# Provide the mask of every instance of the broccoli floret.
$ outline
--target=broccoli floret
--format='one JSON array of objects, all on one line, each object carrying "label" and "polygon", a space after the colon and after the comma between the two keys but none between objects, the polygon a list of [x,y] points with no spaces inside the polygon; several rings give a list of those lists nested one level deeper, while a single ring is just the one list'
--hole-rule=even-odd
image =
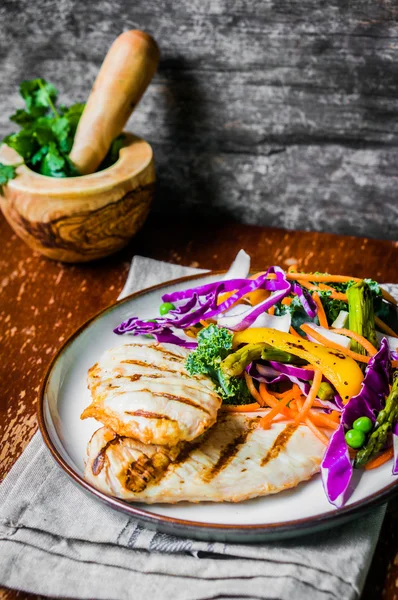
[{"label": "broccoli floret", "polygon": [[250,402],[250,394],[244,379],[237,377],[229,377],[222,373],[220,366],[221,362],[233,351],[232,347],[233,333],[227,329],[218,327],[215,325],[212,325],[200,331],[197,337],[198,345],[197,349],[190,353],[186,361],[186,369],[190,375],[204,374],[210,377],[216,386],[216,390],[223,400],[224,403],[243,404]]}]

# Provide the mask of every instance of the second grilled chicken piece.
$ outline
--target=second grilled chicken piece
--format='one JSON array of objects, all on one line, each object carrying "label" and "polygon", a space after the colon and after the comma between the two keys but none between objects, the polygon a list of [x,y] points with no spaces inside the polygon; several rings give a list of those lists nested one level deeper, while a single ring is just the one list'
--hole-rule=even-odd
[{"label": "second grilled chicken piece", "polygon": [[191,441],[215,423],[222,400],[215,391],[213,383],[205,376],[190,377],[185,368],[185,361],[189,351],[177,346],[168,344],[140,344],[136,343],[116,347],[104,353],[100,360],[88,371],[88,384],[92,397],[92,403],[82,412],[81,419],[92,417],[109,427],[120,436],[132,437],[145,444],[175,445],[181,441]]},{"label": "second grilled chicken piece", "polygon": [[225,501],[234,502],[275,493],[295,486],[313,476],[319,470],[325,447],[307,426],[283,422],[274,423],[270,429],[265,430],[257,427],[260,416],[236,413],[220,413],[216,424],[193,442],[180,444],[172,449],[156,446],[145,446],[130,438],[120,437],[106,427],[95,432],[88,445],[88,458],[85,471],[86,480],[105,493],[130,501],[150,503],[165,503],[210,501],[219,502]]}]

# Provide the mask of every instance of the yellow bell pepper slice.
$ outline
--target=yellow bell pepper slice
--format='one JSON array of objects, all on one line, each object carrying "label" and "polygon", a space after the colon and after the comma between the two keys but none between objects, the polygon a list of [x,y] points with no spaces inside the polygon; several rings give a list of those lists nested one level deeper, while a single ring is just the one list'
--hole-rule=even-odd
[{"label": "yellow bell pepper slice", "polygon": [[251,328],[235,334],[233,341],[234,347],[244,343],[266,343],[276,348],[293,354],[307,361],[322,372],[325,377],[332,383],[345,404],[353,396],[359,393],[363,379],[363,373],[355,360],[338,350],[328,348],[304,339],[299,339],[291,334],[268,328]]}]

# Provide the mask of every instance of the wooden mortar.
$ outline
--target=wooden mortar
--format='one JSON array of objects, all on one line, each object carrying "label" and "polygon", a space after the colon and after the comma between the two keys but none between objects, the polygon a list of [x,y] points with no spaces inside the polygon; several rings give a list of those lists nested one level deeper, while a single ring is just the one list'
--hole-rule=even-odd
[{"label": "wooden mortar", "polygon": [[[102,66],[80,121],[70,156],[81,172],[90,174],[68,178],[54,178],[41,175],[22,165],[17,168],[17,176],[3,188],[4,197],[0,195],[0,206],[6,219],[18,235],[31,247],[49,258],[66,262],[83,262],[106,256],[124,247],[143,224],[148,214],[154,191],[155,173],[152,149],[148,143],[134,135],[126,133],[125,146],[121,149],[118,161],[110,167],[101,171],[94,172],[104,157],[112,140],[121,132],[128,118],[144,92],[156,69],[159,57],[157,45],[149,35],[139,31],[129,31],[119,36],[112,46]],[[21,157],[11,148],[3,144],[0,149],[0,161],[4,164],[15,164],[21,162]],[[122,93],[116,97],[111,86],[116,77],[120,83]],[[112,102],[101,102],[101,98],[113,98]]]}]

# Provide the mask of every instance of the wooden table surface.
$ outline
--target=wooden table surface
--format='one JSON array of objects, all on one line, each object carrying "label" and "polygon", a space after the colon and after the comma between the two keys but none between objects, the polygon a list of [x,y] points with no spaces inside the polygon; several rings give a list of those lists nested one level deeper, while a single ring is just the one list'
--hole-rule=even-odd
[{"label": "wooden table surface", "polygon": [[[65,339],[82,323],[101,309],[114,302],[123,286],[132,256],[137,254],[189,266],[219,269],[227,267],[238,250],[243,247],[252,257],[254,267],[260,269],[271,264],[279,264],[283,269],[296,262],[304,269],[371,277],[381,282],[397,282],[398,243],[307,232],[295,232],[216,222],[196,222],[180,224],[174,219],[151,217],[140,233],[125,250],[107,259],[86,265],[67,265],[47,260],[34,253],[19,240],[0,215],[1,256],[0,261],[0,336],[2,356],[0,363],[1,394],[0,399],[0,478],[4,477],[22,452],[37,429],[36,411],[38,390],[47,365]],[[398,501],[393,501],[389,507],[363,595],[364,600],[382,598],[396,600],[398,593],[398,562],[396,529],[398,525]],[[3,589],[0,593],[2,599],[35,598],[31,595]]]}]

